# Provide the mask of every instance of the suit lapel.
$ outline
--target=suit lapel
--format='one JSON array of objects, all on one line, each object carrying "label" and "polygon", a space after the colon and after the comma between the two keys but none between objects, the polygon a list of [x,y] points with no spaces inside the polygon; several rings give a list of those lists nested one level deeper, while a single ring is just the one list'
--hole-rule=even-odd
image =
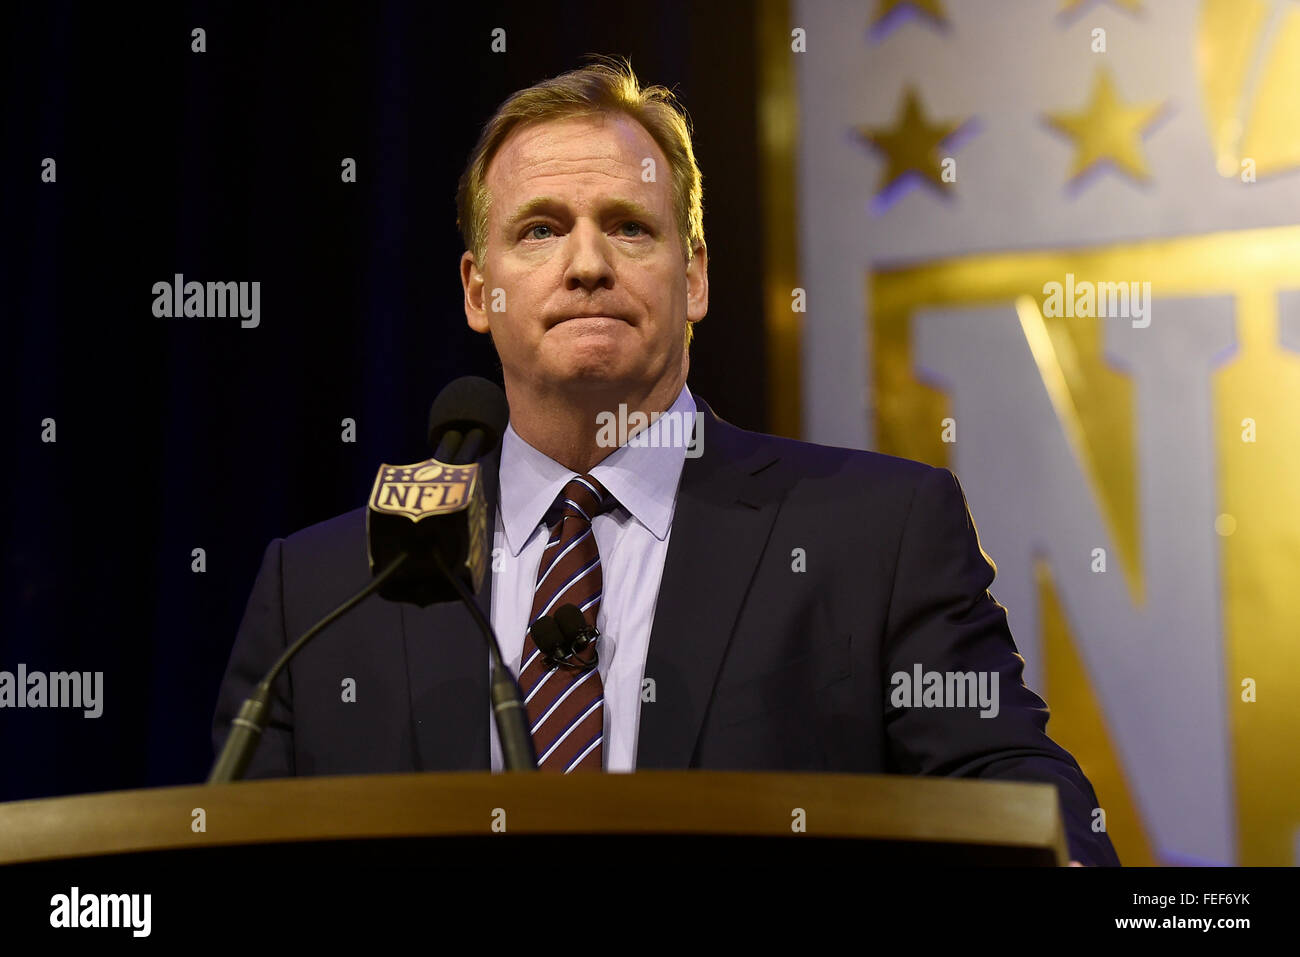
[{"label": "suit lapel", "polygon": [[684,462],[649,647],[644,678],[654,680],[655,701],[641,703],[636,768],[689,768],[720,665],[779,508],[781,492],[775,481],[777,470],[767,468],[779,457],[772,447],[719,419],[699,395],[695,397],[702,416],[703,453]]},{"label": "suit lapel", "polygon": [[[489,710],[489,651],[468,609],[460,602],[434,604],[422,609],[405,603],[401,606],[409,685],[416,770],[490,770]],[[483,460],[481,472],[487,502],[489,566],[475,600],[485,616],[491,621],[491,552],[496,511],[500,444]]]}]

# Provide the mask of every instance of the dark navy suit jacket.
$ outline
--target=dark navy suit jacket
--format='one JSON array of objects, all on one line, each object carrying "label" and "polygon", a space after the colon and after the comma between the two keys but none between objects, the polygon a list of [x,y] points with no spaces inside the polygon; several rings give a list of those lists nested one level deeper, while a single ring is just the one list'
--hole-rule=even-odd
[{"label": "dark navy suit jacket", "polygon": [[[815,445],[741,430],[718,418],[699,396],[703,453],[684,464],[645,668],[655,685],[655,701],[641,703],[636,768],[928,774],[1048,782],[1059,788],[1072,857],[1086,864],[1119,864],[1108,837],[1090,829],[1096,794],[1073,758],[1045,734],[1049,709],[1022,681],[1023,662],[1009,632],[1006,611],[988,592],[996,568],[983,552],[960,485],[952,471],[882,454]],[[468,612],[459,602],[420,608],[372,597],[316,637],[277,681],[271,719],[247,777],[490,769],[487,649]],[[214,747],[223,745],[235,712],[286,646],[369,581],[364,510],[358,509],[269,544],[219,694],[213,733]],[[890,676],[920,664],[924,671],[997,671],[1001,712],[983,719],[978,708],[892,707]],[[498,456],[484,461],[490,515],[495,514]],[[341,701],[346,678],[356,680],[356,702]],[[490,573],[477,599],[490,615]]]}]

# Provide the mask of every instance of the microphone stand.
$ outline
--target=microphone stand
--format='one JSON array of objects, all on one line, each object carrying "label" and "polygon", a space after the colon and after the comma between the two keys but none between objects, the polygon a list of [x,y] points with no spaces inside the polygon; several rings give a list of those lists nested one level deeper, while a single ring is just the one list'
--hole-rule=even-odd
[{"label": "microphone stand", "polygon": [[[505,770],[514,771],[537,771],[537,763],[528,715],[516,680],[504,662],[497,639],[489,621],[464,583],[447,568],[441,554],[435,550],[433,557],[438,568],[453,587],[477,624],[489,647],[492,660],[491,698]],[[463,437],[458,430],[451,429],[442,437],[435,452],[435,459],[456,465],[476,462],[488,437],[481,427],[471,427]]]},{"label": "microphone stand", "polygon": [[489,646],[492,658],[491,698],[505,769],[511,771],[537,771],[537,761],[527,714],[517,682],[504,662],[497,639],[489,621],[462,581],[448,571],[440,554],[435,552],[434,556],[437,566],[450,581],[474,619]]}]

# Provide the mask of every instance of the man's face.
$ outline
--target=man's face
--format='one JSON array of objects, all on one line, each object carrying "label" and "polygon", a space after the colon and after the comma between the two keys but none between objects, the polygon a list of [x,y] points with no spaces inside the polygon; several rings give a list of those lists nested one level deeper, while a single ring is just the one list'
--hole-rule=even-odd
[{"label": "man's face", "polygon": [[508,392],[530,396],[587,392],[645,397],[658,386],[669,387],[685,375],[685,323],[701,320],[707,311],[707,258],[701,245],[688,269],[673,210],[671,172],[664,154],[641,124],[619,113],[528,124],[512,132],[487,168],[486,184],[491,197],[485,262],[476,264],[470,251],[460,261],[468,324],[477,332],[490,332],[502,363]]}]

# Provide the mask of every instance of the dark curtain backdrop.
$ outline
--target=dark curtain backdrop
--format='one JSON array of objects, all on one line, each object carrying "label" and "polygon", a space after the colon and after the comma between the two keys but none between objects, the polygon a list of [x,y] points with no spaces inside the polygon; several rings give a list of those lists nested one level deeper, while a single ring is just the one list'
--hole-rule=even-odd
[{"label": "dark curtain backdrop", "polygon": [[[0,709],[0,799],[198,782],[211,764],[210,726],[215,696],[256,570],[268,541],[363,504],[378,463],[422,459],[427,408],[441,386],[462,373],[501,377],[491,344],[465,327],[457,265],[462,248],[455,224],[455,184],[481,125],[508,93],[582,64],[586,52],[628,55],[642,81],[675,87],[695,121],[711,258],[711,308],[692,349],[691,387],[738,426],[765,429],[754,21],[748,4],[398,4],[379,6],[208,4],[5,7],[0,195],[0,299],[4,337],[4,433],[9,455],[3,544],[1,670],[104,672],[103,715],[89,720],[76,710]],[[197,281],[261,281],[261,325],[244,330],[237,319],[157,319],[151,287],[178,274]],[[357,160],[358,183],[339,180],[343,157]],[[507,53],[489,51],[494,27],[506,29]],[[44,157],[56,159],[57,182],[39,181]],[[206,29],[207,53],[190,51],[194,27]],[[341,442],[343,418],[357,420],[356,443]],[[56,420],[57,442],[40,441],[45,418]],[[206,572],[190,570],[194,548],[206,550]]]}]

